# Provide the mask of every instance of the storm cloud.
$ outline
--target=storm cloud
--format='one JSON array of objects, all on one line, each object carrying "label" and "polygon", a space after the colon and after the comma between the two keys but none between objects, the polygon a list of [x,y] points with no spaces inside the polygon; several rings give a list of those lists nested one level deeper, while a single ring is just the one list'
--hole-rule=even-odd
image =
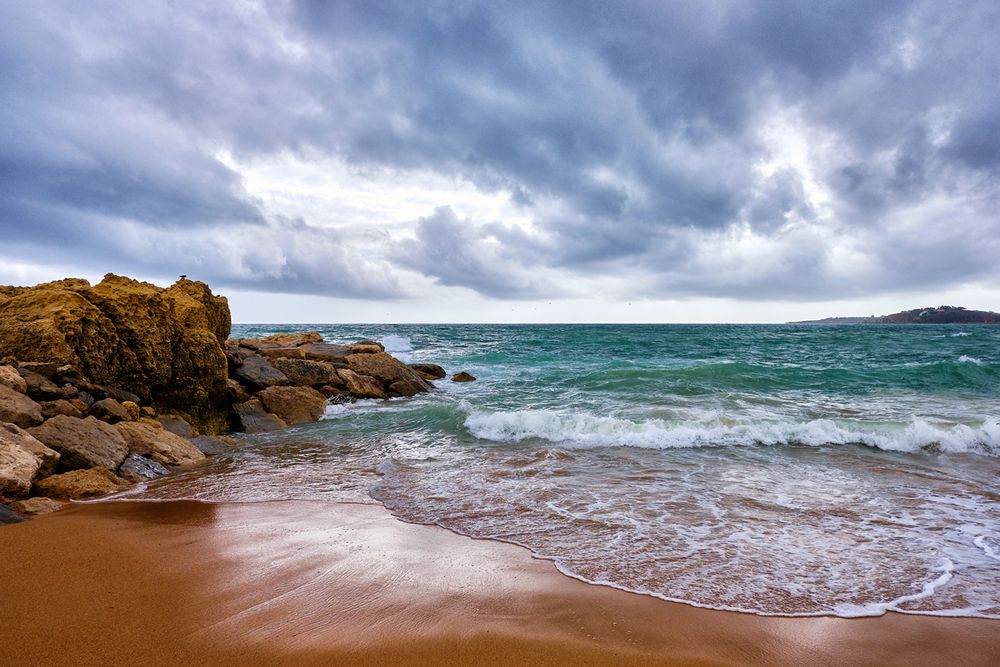
[{"label": "storm cloud", "polygon": [[[435,286],[467,288],[491,299],[578,297],[606,278],[611,297],[709,296],[803,300],[987,282],[1000,278],[1000,86],[1000,9],[995,2],[733,2],[507,2],[2,3],[0,11],[0,261],[34,259],[89,271],[118,270],[154,277],[189,273],[224,288],[362,298],[415,298]],[[335,161],[379,184],[421,173],[506,201],[509,217],[476,219],[442,191],[423,213],[405,221],[292,213],[250,188],[243,169],[290,157],[302,164]]]}]

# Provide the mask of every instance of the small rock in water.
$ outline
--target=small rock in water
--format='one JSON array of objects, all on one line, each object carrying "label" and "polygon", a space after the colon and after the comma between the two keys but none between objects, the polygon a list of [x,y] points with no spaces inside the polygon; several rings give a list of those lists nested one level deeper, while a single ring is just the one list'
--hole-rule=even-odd
[{"label": "small rock in water", "polygon": [[130,454],[121,465],[118,471],[119,476],[127,480],[134,482],[139,482],[163,476],[169,474],[169,470],[164,466],[158,462],[148,458],[134,454]]},{"label": "small rock in water", "polygon": [[452,382],[471,382],[478,379],[467,372],[462,371],[454,374],[452,377]]},{"label": "small rock in water", "polygon": [[429,381],[441,379],[447,376],[446,371],[439,365],[427,363],[419,363],[417,364],[409,364],[409,367],[418,373],[424,380]]}]

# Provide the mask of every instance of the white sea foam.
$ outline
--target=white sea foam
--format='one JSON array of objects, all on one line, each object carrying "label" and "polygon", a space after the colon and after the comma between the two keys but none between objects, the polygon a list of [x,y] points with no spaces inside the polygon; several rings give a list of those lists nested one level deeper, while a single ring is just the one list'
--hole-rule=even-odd
[{"label": "white sea foam", "polygon": [[411,340],[406,337],[393,334],[388,334],[381,339],[381,342],[387,352],[398,358],[405,363],[410,363],[412,359],[409,353],[413,351]]},{"label": "white sea foam", "polygon": [[990,539],[984,535],[979,535],[974,538],[974,544],[981,549],[982,549],[986,556],[994,560],[1000,561],[1000,542],[993,540],[994,544],[990,544]]},{"label": "white sea foam", "polygon": [[373,411],[379,408],[384,402],[377,399],[362,399],[353,402],[333,404],[327,404],[325,410],[324,414],[320,419],[334,419],[349,413],[357,413]]},{"label": "white sea foam", "polygon": [[581,447],[622,446],[658,449],[677,448],[795,444],[814,446],[856,443],[891,451],[914,452],[931,449],[951,453],[970,452],[995,455],[1000,454],[1000,422],[994,419],[974,426],[963,424],[940,424],[917,418],[906,424],[868,424],[821,419],[801,422],[774,421],[736,422],[716,417],[676,423],[658,419],[639,421],[574,412],[550,410],[522,410],[496,413],[474,412],[465,419],[465,427],[477,438],[505,442],[517,442],[534,438]]},{"label": "white sea foam", "polygon": [[949,335],[952,337],[962,337],[971,335],[971,334],[967,332],[963,332],[959,331],[961,332],[956,332]]},{"label": "white sea foam", "polygon": [[982,365],[982,361],[977,358],[965,355],[961,355],[958,359],[958,363],[972,363],[978,365]]}]

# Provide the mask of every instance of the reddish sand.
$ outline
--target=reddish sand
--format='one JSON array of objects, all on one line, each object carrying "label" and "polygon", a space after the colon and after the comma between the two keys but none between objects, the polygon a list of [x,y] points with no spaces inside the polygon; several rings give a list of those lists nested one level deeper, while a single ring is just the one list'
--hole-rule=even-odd
[{"label": "reddish sand", "polygon": [[1000,621],[889,615],[874,619],[770,618],[700,609],[578,582],[559,574],[549,562],[532,559],[527,551],[510,545],[468,539],[441,529],[400,523],[379,506],[295,502],[213,505],[190,502],[88,504],[0,529],[0,665],[193,664],[464,665],[993,665],[1000,664]]}]

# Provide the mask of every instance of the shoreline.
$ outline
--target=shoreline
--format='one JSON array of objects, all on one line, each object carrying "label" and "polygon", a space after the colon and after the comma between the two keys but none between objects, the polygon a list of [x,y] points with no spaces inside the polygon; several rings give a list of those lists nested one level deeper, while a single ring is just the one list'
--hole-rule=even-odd
[{"label": "shoreline", "polygon": [[186,660],[200,663],[319,664],[693,664],[716,665],[759,664],[992,664],[1000,657],[996,620],[889,613],[875,618],[779,617],[708,609],[581,581],[558,572],[554,563],[511,543],[466,537],[445,528],[403,522],[379,504],[352,504],[317,501],[274,501],[263,503],[119,500],[79,504],[5,529],[0,551],[7,572],[0,584],[0,621],[11,639],[0,650],[0,664],[170,664]]}]

